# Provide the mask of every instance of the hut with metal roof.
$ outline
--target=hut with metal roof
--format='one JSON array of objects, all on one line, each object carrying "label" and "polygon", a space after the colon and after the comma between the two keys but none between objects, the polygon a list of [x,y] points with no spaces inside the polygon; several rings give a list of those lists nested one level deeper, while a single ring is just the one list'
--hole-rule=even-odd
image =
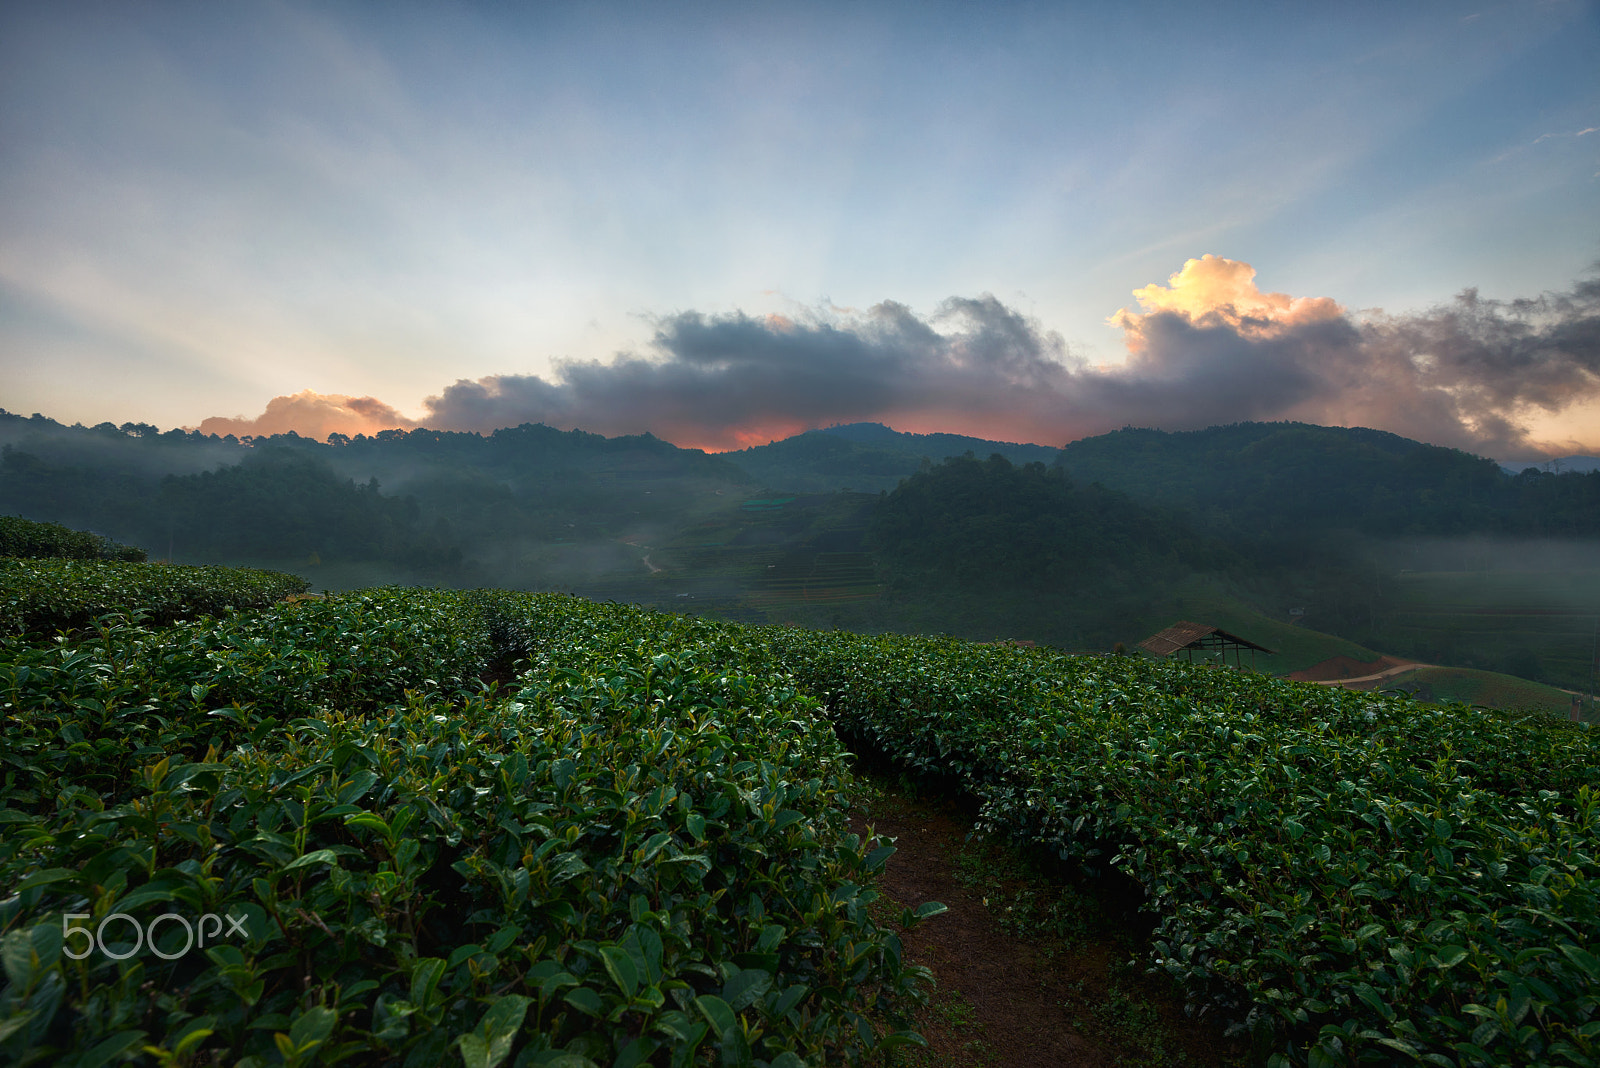
[{"label": "hut with metal roof", "polygon": [[1274,651],[1211,625],[1186,621],[1181,621],[1139,643],[1140,647],[1158,657],[1165,657],[1184,650],[1191,661],[1196,650],[1219,653],[1221,661],[1225,666],[1229,650],[1233,653],[1236,667],[1242,667],[1242,651],[1248,649],[1251,653],[1251,665],[1254,670],[1254,653],[1258,651],[1271,656]]}]

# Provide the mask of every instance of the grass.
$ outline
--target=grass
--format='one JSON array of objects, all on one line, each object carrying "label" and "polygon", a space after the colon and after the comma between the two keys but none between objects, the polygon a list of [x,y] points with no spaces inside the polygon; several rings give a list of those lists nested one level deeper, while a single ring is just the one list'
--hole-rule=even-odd
[{"label": "grass", "polygon": [[[1483,670],[1445,667],[1421,667],[1381,681],[1380,686],[1385,689],[1406,689],[1427,700],[1459,701],[1469,704],[1509,710],[1536,709],[1567,717],[1571,709],[1572,695],[1564,690],[1508,675]],[[1585,699],[1582,704],[1584,721],[1596,722],[1590,700]]]},{"label": "grass", "polygon": [[[1275,651],[1273,655],[1255,654],[1254,667],[1261,672],[1282,675],[1307,668],[1336,656],[1347,656],[1362,662],[1376,660],[1380,654],[1360,644],[1267,615],[1229,594],[1216,581],[1197,575],[1176,586],[1162,599],[1156,601],[1128,630],[1128,637],[1123,639],[1128,648],[1182,619],[1212,625]],[[1248,653],[1244,664],[1250,665]]]},{"label": "grass", "polygon": [[1543,572],[1420,572],[1403,574],[1397,584],[1397,602],[1379,629],[1386,646],[1421,660],[1458,665],[1537,679],[1565,688],[1587,690],[1592,686],[1597,635],[1600,631],[1600,570],[1572,570]]},{"label": "grass", "polygon": [[958,1062],[929,1048],[906,1047],[897,1053],[894,1064],[908,1068],[984,1068],[995,1063],[995,1052],[984,1038],[985,1026],[978,1018],[975,1009],[958,989],[937,995],[927,1010],[925,1020],[940,1024],[961,1043],[962,1059]]}]

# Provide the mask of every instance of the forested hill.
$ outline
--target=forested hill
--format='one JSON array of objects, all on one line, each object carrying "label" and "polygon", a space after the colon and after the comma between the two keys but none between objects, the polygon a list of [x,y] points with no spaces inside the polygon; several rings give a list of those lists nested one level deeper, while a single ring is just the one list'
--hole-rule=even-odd
[{"label": "forested hill", "polygon": [[[456,550],[489,566],[484,578],[534,583],[560,569],[585,574],[620,567],[649,568],[617,545],[658,545],[748,498],[838,491],[887,491],[952,455],[1002,456],[1019,469],[1048,458],[1081,490],[1098,484],[1185,518],[1186,526],[1234,542],[1299,547],[1279,560],[1350,531],[1376,538],[1475,534],[1600,539],[1600,473],[1503,472],[1492,461],[1373,430],[1251,423],[1180,433],[1127,429],[1071,443],[1062,450],[949,435],[902,434],[877,424],[840,425],[734,453],[711,455],[644,435],[612,438],[530,424],[482,435],[417,429],[319,442],[289,434],[245,442],[135,424],[77,427],[0,412],[0,443],[8,447],[0,475],[0,510],[92,529],[165,555],[204,559],[321,557],[449,561]],[[926,524],[912,533],[932,539],[944,536]]]},{"label": "forested hill", "polygon": [[490,567],[477,580],[535,581],[544,565],[524,560],[529,545],[605,544],[640,524],[681,525],[702,509],[754,487],[750,477],[721,457],[681,448],[647,435],[613,438],[531,424],[486,435],[417,430],[316,441],[290,433],[243,442],[139,424],[68,427],[38,415],[27,419],[0,411],[0,511],[85,527],[188,561],[385,561],[414,570],[416,578],[463,580],[471,576],[446,574],[465,555]]},{"label": "forested hill", "polygon": [[211,471],[155,477],[120,469],[51,462],[8,445],[0,459],[0,509],[98,530],[150,548],[153,554],[199,563],[361,561],[387,562],[430,579],[455,577],[463,557],[448,525],[424,523],[416,499],[383,495],[375,479],[362,486],[340,476],[323,460],[281,448],[267,447],[247,454],[241,462]]},{"label": "forested hill", "polygon": [[1120,572],[1145,575],[1160,569],[1218,570],[1237,561],[1224,545],[1196,534],[1180,515],[1137,503],[1123,493],[1099,485],[1077,486],[1060,470],[1037,462],[1017,467],[997,453],[982,461],[968,452],[912,476],[883,498],[871,521],[870,539],[889,567],[902,576],[933,583],[1016,587],[1038,592],[1062,592],[1093,586]]},{"label": "forested hill", "polygon": [[1197,532],[1184,517],[1168,509],[1144,505],[1105,486],[1076,484],[1059,469],[1035,462],[1017,467],[997,453],[982,461],[969,453],[920,471],[878,500],[867,535],[900,616],[918,629],[961,634],[1021,634],[1073,648],[1111,648],[1116,641],[1133,641],[1148,634],[1144,621],[1153,603],[1194,575],[1218,579],[1251,565],[1228,545]]},{"label": "forested hill", "polygon": [[844,489],[868,492],[894,489],[903,478],[940,461],[970,452],[981,458],[997,453],[1018,466],[1034,462],[1052,463],[1058,450],[1052,446],[994,441],[953,434],[920,434],[900,432],[878,423],[854,423],[805,432],[780,441],[725,454],[727,458],[768,487],[787,492],[832,492]]},{"label": "forested hill", "polygon": [[1491,460],[1370,429],[1327,427],[1295,423],[1243,423],[1190,432],[1126,429],[1074,442],[1063,448],[1056,463],[1078,482],[1096,482],[1125,492],[1137,500],[1183,509],[1211,529],[1255,537],[1298,536],[1319,531],[1355,531],[1374,536],[1493,534],[1574,538],[1600,538],[1600,472],[1552,474],[1532,469],[1510,476]]}]

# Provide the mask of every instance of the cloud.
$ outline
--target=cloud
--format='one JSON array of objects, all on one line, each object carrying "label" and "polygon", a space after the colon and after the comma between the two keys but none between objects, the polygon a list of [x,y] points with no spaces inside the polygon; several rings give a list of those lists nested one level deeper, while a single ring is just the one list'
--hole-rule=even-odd
[{"label": "cloud", "polygon": [[272,398],[262,415],[252,418],[240,416],[234,418],[214,417],[203,420],[198,429],[205,434],[245,436],[261,436],[293,432],[320,440],[335,432],[354,436],[358,433],[372,434],[385,429],[410,429],[420,426],[377,398],[318,394],[309,389],[297,394]]},{"label": "cloud", "polygon": [[[1166,281],[1135,290],[1136,305],[1110,318],[1124,333],[1129,355],[1124,364],[1090,367],[1058,335],[992,296],[949,299],[928,315],[889,300],[862,312],[825,305],[792,316],[708,315],[690,310],[660,319],[648,346],[610,361],[559,361],[550,377],[510,373],[457,381],[424,401],[426,427],[485,432],[530,421],[614,435],[648,431],[679,444],[714,449],[735,448],[838,422],[881,420],[904,430],[961,432],[999,439],[1058,443],[1132,424],[1178,430],[1246,420],[1288,419],[1373,427],[1489,455],[1533,455],[1558,448],[1532,439],[1527,427],[1541,415],[1585,410],[1600,398],[1600,278],[1578,283],[1569,291],[1502,303],[1467,290],[1450,303],[1414,315],[1354,314],[1327,297],[1298,297],[1258,289],[1251,264],[1210,255],[1188,261]],[[414,425],[380,402],[304,394],[275,400],[255,426],[259,434],[277,411],[287,418],[370,405],[365,427]],[[1600,452],[1600,424],[1577,445]]]},{"label": "cloud", "polygon": [[1262,293],[1254,283],[1255,270],[1250,264],[1209,254],[1187,261],[1181,270],[1169,277],[1167,287],[1155,282],[1133,292],[1145,313],[1141,314],[1122,309],[1108,320],[1126,331],[1129,351],[1137,355],[1146,349],[1143,326],[1151,316],[1169,312],[1204,326],[1223,325],[1243,335],[1258,338],[1280,335],[1299,325],[1339,319],[1344,310],[1330,298],[1297,298],[1281,293]]},{"label": "cloud", "polygon": [[[1529,418],[1592,403],[1600,396],[1600,278],[1579,282],[1568,292],[1506,302],[1482,299],[1474,288],[1422,314],[1355,316],[1327,298],[1296,298],[1256,290],[1250,265],[1209,256],[1189,261],[1168,283],[1135,291],[1144,313],[1123,310],[1110,320],[1124,329],[1130,353],[1128,368],[1099,385],[1116,382],[1128,403],[1171,393],[1151,387],[1178,380],[1194,392],[1189,411],[1219,423],[1231,407],[1234,418],[1287,418],[1327,424],[1372,426],[1423,440],[1492,455],[1538,453],[1542,446],[1528,435]],[[1155,426],[1194,422],[1183,413],[1151,408]]]},{"label": "cloud", "polygon": [[1362,325],[1361,360],[1345,369],[1342,392],[1329,394],[1322,409],[1348,420],[1358,414],[1389,430],[1410,427],[1416,437],[1492,455],[1529,455],[1581,445],[1584,452],[1600,444],[1600,417],[1590,422],[1588,440],[1544,444],[1530,439],[1529,420],[1588,407],[1600,399],[1600,277],[1592,277],[1564,292],[1508,301],[1485,299],[1474,288],[1463,291],[1453,302],[1417,316],[1373,316]]},{"label": "cloud", "polygon": [[899,303],[885,301],[858,315],[817,308],[805,319],[683,313],[661,320],[650,345],[652,359],[628,353],[611,362],[577,361],[558,363],[553,382],[529,375],[501,375],[457,382],[426,402],[429,426],[482,430],[533,420],[612,434],[649,431],[673,441],[711,448],[732,448],[839,421],[886,419],[958,429],[1009,423],[1013,433],[1057,435],[1060,418],[1037,400],[1070,389],[1072,363],[1062,339],[990,296],[951,299],[925,319]]}]

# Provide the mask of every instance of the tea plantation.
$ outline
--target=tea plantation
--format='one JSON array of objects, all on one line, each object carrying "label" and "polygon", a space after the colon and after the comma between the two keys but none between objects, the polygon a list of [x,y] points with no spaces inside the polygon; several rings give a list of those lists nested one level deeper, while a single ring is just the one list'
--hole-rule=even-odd
[{"label": "tea plantation", "polygon": [[[908,962],[872,886],[893,848],[848,833],[849,748],[867,748],[975,798],[985,826],[1136,881],[1156,922],[1149,963],[1181,981],[1195,1006],[1249,1030],[1262,1061],[1274,1064],[1598,1064],[1600,778],[1593,732],[1554,720],[1343,691],[1196,666],[914,638],[743,626],[551,595],[387,589],[259,605],[253,580],[183,611],[175,593],[155,619],[97,593],[100,618],[50,631],[13,609],[0,636],[0,951],[0,1060],[24,1065],[154,1064],[809,1065],[882,1062],[916,1036],[901,1028],[928,975]],[[102,562],[95,583],[136,589],[148,564]],[[41,569],[30,580],[67,604],[78,573]]]}]

